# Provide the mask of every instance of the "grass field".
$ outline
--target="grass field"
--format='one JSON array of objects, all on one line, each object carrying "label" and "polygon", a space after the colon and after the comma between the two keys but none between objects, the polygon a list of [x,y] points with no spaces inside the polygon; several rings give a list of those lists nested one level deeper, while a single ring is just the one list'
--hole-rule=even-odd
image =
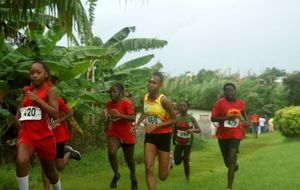
[{"label": "grass field", "polygon": [[[236,175],[233,187],[234,190],[300,190],[300,139],[286,139],[276,132],[275,133],[263,134],[257,139],[249,137],[242,141],[238,160],[240,168]],[[182,165],[174,167],[169,177],[166,181],[156,181],[158,190],[226,190],[227,171],[223,163],[216,139],[202,140],[196,139],[191,157],[191,178],[189,184],[185,180]],[[77,161],[71,160],[65,170],[59,174],[60,176],[64,190],[102,190],[109,189],[109,184],[113,175],[108,162],[105,150],[93,150],[88,154],[84,154],[81,161]],[[13,190],[17,189],[14,165],[6,165],[0,169],[0,189],[5,190]],[[146,185],[144,171],[144,166],[142,160],[142,145],[140,142],[136,147],[137,174],[140,190],[147,190]],[[130,190],[129,172],[122,157],[122,152],[119,151],[121,178],[117,190]],[[42,190],[39,164],[37,163],[30,169],[30,184],[31,190]],[[155,170],[157,177],[157,166]]]}]

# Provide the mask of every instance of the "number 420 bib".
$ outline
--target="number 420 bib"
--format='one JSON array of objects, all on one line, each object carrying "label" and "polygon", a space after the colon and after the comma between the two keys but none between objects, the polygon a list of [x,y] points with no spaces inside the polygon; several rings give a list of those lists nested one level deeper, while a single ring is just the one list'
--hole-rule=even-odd
[{"label": "number 420 bib", "polygon": [[20,108],[21,117],[20,117],[19,121],[32,120],[41,120],[42,115],[41,113],[41,109],[38,107],[33,106],[30,106],[26,107]]}]

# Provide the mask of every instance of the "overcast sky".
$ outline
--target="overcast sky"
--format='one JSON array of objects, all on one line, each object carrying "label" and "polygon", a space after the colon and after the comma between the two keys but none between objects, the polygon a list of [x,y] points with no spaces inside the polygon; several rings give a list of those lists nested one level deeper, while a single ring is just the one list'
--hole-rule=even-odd
[{"label": "overcast sky", "polygon": [[[259,74],[263,72],[267,67],[274,67],[288,71],[286,72],[300,71],[300,0],[98,0],[95,15],[95,22],[93,28],[94,35],[99,36],[105,41],[121,29],[128,26],[136,26],[136,32],[129,37],[143,37],[164,39],[168,41],[168,45],[161,49],[149,52],[155,54],[155,58],[151,62],[149,66],[159,61],[163,64],[163,71],[175,76],[183,73],[187,71],[197,72],[202,69],[206,69],[213,70],[220,69],[224,71],[233,73],[237,72],[243,75],[249,72]],[[141,54],[132,54],[124,59],[136,57]]]}]

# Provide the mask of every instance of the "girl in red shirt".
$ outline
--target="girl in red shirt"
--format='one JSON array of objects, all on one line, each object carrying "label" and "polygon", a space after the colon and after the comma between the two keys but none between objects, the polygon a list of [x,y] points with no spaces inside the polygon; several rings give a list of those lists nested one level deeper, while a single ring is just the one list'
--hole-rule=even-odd
[{"label": "girl in red shirt", "polygon": [[135,171],[134,151],[135,139],[131,132],[132,124],[135,120],[135,113],[131,102],[127,99],[122,98],[124,88],[122,84],[116,83],[110,88],[109,92],[111,100],[106,103],[106,108],[108,116],[105,122],[105,131],[107,132],[108,140],[108,155],[110,164],[114,173],[113,179],[110,184],[110,188],[116,188],[118,182],[120,178],[120,174],[118,169],[117,152],[120,147],[122,147],[125,159],[130,171],[131,185],[131,190],[137,190],[138,188]]},{"label": "girl in red shirt", "polygon": [[244,103],[242,100],[236,98],[236,89],[235,85],[231,83],[226,83],[223,88],[224,93],[224,97],[216,101],[213,108],[211,115],[211,121],[220,123],[217,129],[216,136],[218,139],[219,145],[223,158],[225,164],[228,169],[228,179],[227,190],[231,190],[234,178],[235,171],[239,170],[238,169],[237,158],[237,154],[239,150],[240,141],[242,140],[243,136],[243,128],[242,117],[246,121],[248,121],[247,115],[245,110]]},{"label": "girl in red shirt", "polygon": [[46,65],[43,62],[35,61],[31,64],[29,73],[31,81],[31,85],[24,88],[23,91],[23,97],[16,115],[16,119],[19,130],[17,148],[16,170],[18,186],[20,190],[29,190],[28,173],[28,167],[31,157],[36,153],[40,160],[42,167],[45,172],[45,174],[53,186],[54,190],[61,190],[61,185],[55,167],[56,145],[54,136],[48,124],[47,119],[48,116],[55,118],[58,116],[58,109],[57,96],[55,92],[46,82],[50,77],[50,73]]},{"label": "girl in red shirt", "polygon": [[[67,106],[67,105],[61,97],[58,97],[59,111],[59,117],[57,120],[51,119],[48,121],[51,128],[54,134],[56,142],[56,168],[58,171],[62,171],[65,167],[69,159],[73,159],[80,160],[81,156],[81,154],[76,150],[69,146],[65,146],[65,142],[69,139],[69,133],[68,128],[66,123],[67,119],[68,119],[73,116],[73,110]],[[49,181],[46,177],[43,171],[43,175],[44,189],[46,190],[50,190],[50,186]]]}]

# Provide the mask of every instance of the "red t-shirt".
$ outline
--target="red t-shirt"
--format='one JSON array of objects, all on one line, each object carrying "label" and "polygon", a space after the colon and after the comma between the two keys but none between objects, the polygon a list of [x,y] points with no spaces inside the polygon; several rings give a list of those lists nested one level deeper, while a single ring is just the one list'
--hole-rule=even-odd
[{"label": "red t-shirt", "polygon": [[[118,119],[120,120],[110,122],[112,123],[108,130],[108,135],[111,136],[115,136],[119,138],[125,143],[130,144],[134,144],[135,142],[135,138],[130,131],[132,126],[132,122],[129,121],[124,119]],[[107,111],[111,109],[115,109],[119,111],[118,112],[122,114],[131,115],[135,114],[133,107],[130,101],[126,99],[121,99],[120,101],[113,103],[115,102],[109,101],[107,102],[106,107]]]},{"label": "red t-shirt", "polygon": [[[25,132],[31,140],[39,140],[48,137],[53,136],[53,134],[48,124],[46,112],[42,109],[38,103],[32,100],[29,100],[27,96],[27,92],[32,90],[34,86],[27,86],[23,92],[23,98],[20,105],[21,118],[20,119],[22,123],[22,125],[19,132],[19,137],[20,139]],[[47,102],[47,91],[48,91],[50,87],[47,84],[34,94],[46,102]],[[36,120],[37,115],[41,115],[41,118]]]},{"label": "red t-shirt", "polygon": [[[213,108],[211,115],[211,117],[220,117],[225,116],[229,114],[237,113],[237,114],[241,115],[241,113],[244,109],[244,103],[241,99],[236,99],[236,101],[232,102],[231,102],[224,98],[220,98],[214,105]],[[243,125],[240,119],[236,119],[233,125],[231,120],[230,121],[220,122],[216,132],[216,137],[220,139],[243,139]],[[230,124],[232,124],[232,125],[231,127]]]},{"label": "red t-shirt", "polygon": [[[69,138],[69,132],[65,121],[62,121],[59,126],[55,129],[53,131],[56,141],[57,142],[64,142],[68,140]],[[60,112],[59,116],[63,115],[62,114],[71,112],[71,109],[65,104],[64,100],[60,97],[58,97],[59,111]],[[62,113],[63,112],[65,113]]]},{"label": "red t-shirt", "polygon": [[260,117],[260,116],[256,114],[252,114],[254,115],[251,115],[249,119],[254,122],[258,122]]}]

